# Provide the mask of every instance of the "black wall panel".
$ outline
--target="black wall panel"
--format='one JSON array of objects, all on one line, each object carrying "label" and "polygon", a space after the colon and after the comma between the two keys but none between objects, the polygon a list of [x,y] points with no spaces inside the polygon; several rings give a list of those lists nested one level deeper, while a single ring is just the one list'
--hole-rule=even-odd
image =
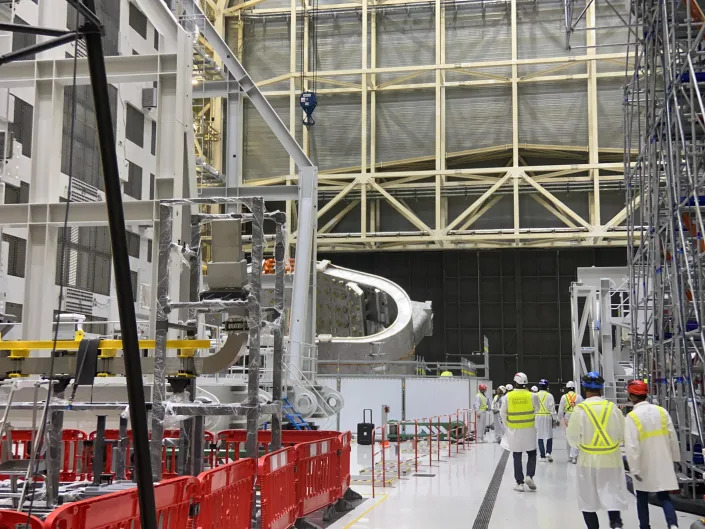
[{"label": "black wall panel", "polygon": [[319,254],[319,259],[329,259],[335,264],[386,277],[400,285],[416,301],[432,300],[434,313],[434,334],[422,341],[416,352],[428,361],[459,361],[462,356],[478,362],[482,359],[472,354],[482,350],[482,337],[487,335],[490,345],[490,374],[495,384],[508,383],[517,370],[524,370],[533,382],[545,377],[552,381],[569,380],[572,371],[570,321],[570,285],[577,277],[577,268],[591,266],[626,266],[626,250],[622,248],[585,248],[587,249],[474,251],[456,250],[421,252],[396,252]]}]

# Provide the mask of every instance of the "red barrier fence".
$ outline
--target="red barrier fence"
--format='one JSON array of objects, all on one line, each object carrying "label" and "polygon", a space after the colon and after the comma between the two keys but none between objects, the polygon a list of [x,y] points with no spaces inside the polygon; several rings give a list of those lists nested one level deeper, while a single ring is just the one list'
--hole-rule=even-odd
[{"label": "red barrier fence", "polygon": [[200,482],[199,513],[195,519],[195,527],[207,529],[249,529],[250,526],[256,469],[256,462],[251,459],[244,459],[201,473],[198,478]]},{"label": "red barrier fence", "polygon": [[296,450],[292,446],[264,455],[258,459],[258,476],[261,498],[261,529],[285,529],[290,527],[295,523],[298,516],[298,506],[296,484]]},{"label": "red barrier fence", "polygon": [[296,493],[299,504],[299,517],[303,517],[334,502],[339,498],[340,484],[338,477],[338,455],[339,441],[336,436],[325,440],[299,444],[295,447],[296,453]]},{"label": "red barrier fence", "polygon": [[0,511],[0,529],[25,529],[29,526],[29,529],[44,529],[44,523],[39,519],[22,512],[12,511]]},{"label": "red barrier fence", "polygon": [[[131,489],[60,506],[50,514],[44,522],[44,529],[107,529],[140,527],[140,520],[137,488]],[[194,477],[180,477],[157,484],[154,489],[158,520],[160,520],[160,529],[187,529],[190,507],[194,498],[198,497],[200,482]]]}]

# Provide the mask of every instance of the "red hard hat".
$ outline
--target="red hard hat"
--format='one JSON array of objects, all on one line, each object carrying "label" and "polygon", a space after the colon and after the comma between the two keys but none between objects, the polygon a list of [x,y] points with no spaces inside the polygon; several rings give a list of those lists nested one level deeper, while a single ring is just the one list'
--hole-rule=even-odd
[{"label": "red hard hat", "polygon": [[487,390],[487,386],[485,384],[481,384],[480,383],[479,388],[482,392],[482,390]]},{"label": "red hard hat", "polygon": [[641,395],[648,395],[648,385],[641,380],[633,380],[628,383],[627,390],[628,394]]}]

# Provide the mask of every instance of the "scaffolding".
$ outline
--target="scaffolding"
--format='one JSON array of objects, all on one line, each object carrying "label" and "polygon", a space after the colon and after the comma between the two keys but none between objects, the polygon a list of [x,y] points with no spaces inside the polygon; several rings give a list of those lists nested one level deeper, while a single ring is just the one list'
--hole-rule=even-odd
[{"label": "scaffolding", "polygon": [[680,442],[683,462],[679,476],[684,493],[694,497],[697,484],[702,484],[705,471],[698,448],[703,438],[703,367],[705,336],[702,320],[705,315],[705,246],[702,208],[705,204],[705,110],[701,91],[705,81],[705,56],[703,51],[704,19],[696,2],[657,2],[653,0],[632,0],[630,17],[639,29],[630,35],[630,50],[634,68],[625,85],[625,175],[627,191],[631,297],[631,348],[636,376],[648,379],[652,393],[671,414]]}]

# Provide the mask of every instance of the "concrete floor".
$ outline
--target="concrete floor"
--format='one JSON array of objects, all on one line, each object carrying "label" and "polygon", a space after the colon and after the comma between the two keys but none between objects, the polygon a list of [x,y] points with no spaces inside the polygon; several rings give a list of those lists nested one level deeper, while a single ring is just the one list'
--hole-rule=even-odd
[{"label": "concrete floor", "polygon": [[[487,488],[503,451],[498,444],[470,445],[469,450],[451,458],[444,457],[429,470],[427,460],[418,473],[434,473],[434,477],[413,477],[413,472],[406,478],[384,489],[376,488],[376,499],[369,498],[356,509],[331,525],[329,529],[436,529],[472,529]],[[564,528],[578,529],[585,526],[577,506],[575,472],[575,466],[567,463],[565,440],[555,439],[554,463],[538,463],[536,478],[538,489],[536,493],[518,493],[512,490],[514,483],[511,457],[506,466],[488,529],[521,528],[553,529]],[[626,528],[638,528],[635,500],[622,516]],[[651,506],[651,529],[661,529],[666,527],[661,509]],[[680,528],[689,528],[696,516],[679,513]],[[352,488],[367,497],[371,496],[371,487],[357,482]],[[608,527],[606,513],[600,513],[601,527]]]}]

